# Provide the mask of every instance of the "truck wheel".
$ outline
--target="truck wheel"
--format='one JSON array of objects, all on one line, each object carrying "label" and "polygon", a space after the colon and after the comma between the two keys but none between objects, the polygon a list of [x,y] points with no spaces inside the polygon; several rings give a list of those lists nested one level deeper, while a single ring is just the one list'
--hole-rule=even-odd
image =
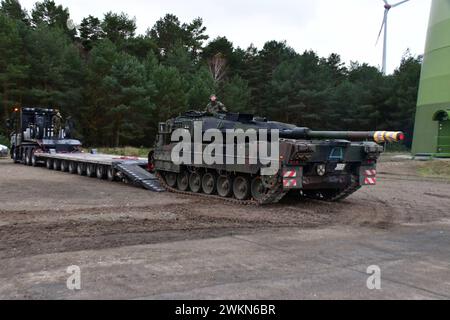
[{"label": "truck wheel", "polygon": [[52,169],[53,167],[53,160],[49,158],[47,159],[46,160],[46,168],[48,169]]},{"label": "truck wheel", "polygon": [[116,173],[115,169],[111,166],[107,168],[107,179],[112,182],[115,181],[116,181]]},{"label": "truck wheel", "polygon": [[76,162],[70,161],[68,165],[68,169],[69,173],[74,174],[78,173],[77,172],[77,166]]},{"label": "truck wheel", "polygon": [[234,179],[233,184],[233,192],[236,199],[241,200],[247,200],[250,196],[250,184],[249,179],[243,176],[238,176]]},{"label": "truck wheel", "polygon": [[222,197],[230,197],[233,191],[233,185],[231,177],[230,177],[226,175],[222,175],[218,177],[217,182],[217,190],[218,194]]},{"label": "truck wheel", "polygon": [[34,168],[35,167],[38,165],[36,155],[35,156],[36,149],[32,149],[31,152],[31,164]]},{"label": "truck wheel", "polygon": [[88,164],[86,167],[86,175],[89,177],[94,177],[96,174],[96,169],[94,164]]},{"label": "truck wheel", "polygon": [[77,164],[77,171],[78,175],[85,175],[86,171],[86,167],[85,164],[80,162],[80,163]]},{"label": "truck wheel", "polygon": [[23,148],[21,151],[21,157],[22,163],[23,165],[27,165],[27,148]]},{"label": "truck wheel", "polygon": [[25,155],[25,164],[29,166],[31,166],[31,154],[32,150],[33,149],[29,148],[27,150],[26,148]]},{"label": "truck wheel", "polygon": [[106,171],[104,166],[100,165],[98,165],[96,169],[96,177],[99,179],[104,179],[105,177],[105,171]]}]

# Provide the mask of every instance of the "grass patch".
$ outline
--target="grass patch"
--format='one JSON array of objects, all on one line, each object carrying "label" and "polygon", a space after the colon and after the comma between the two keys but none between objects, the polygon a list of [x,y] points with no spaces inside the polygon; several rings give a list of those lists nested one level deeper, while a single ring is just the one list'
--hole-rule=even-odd
[{"label": "grass patch", "polygon": [[388,153],[410,153],[410,149],[406,146],[404,144],[398,143],[387,143],[385,146],[385,152]]},{"label": "grass patch", "polygon": [[147,158],[150,148],[146,148],[142,147],[141,148],[131,147],[123,147],[119,148],[89,148],[84,151],[88,152],[92,149],[97,149],[98,153],[116,155],[121,156],[125,156],[140,157]]},{"label": "grass patch", "polygon": [[428,177],[436,177],[450,179],[450,161],[438,160],[432,160],[420,164],[418,168],[418,172],[421,176]]}]

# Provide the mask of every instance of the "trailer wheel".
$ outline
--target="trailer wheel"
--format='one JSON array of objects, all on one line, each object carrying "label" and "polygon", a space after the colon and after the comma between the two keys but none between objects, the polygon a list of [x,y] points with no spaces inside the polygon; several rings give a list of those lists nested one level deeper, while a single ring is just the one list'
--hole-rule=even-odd
[{"label": "trailer wheel", "polygon": [[86,167],[84,163],[79,162],[78,164],[77,162],[77,171],[78,175],[85,175],[86,171]]},{"label": "trailer wheel", "polygon": [[70,161],[68,165],[68,169],[69,173],[74,174],[78,173],[77,172],[77,166],[76,162]]},{"label": "trailer wheel", "polygon": [[64,160],[62,160],[61,163],[61,171],[63,172],[67,172],[68,170],[68,161]]},{"label": "trailer wheel", "polygon": [[105,177],[105,172],[106,170],[104,166],[100,165],[98,165],[96,169],[96,177],[99,179],[104,179]]},{"label": "trailer wheel", "polygon": [[53,170],[56,170],[54,171],[60,170],[61,166],[61,162],[60,160],[56,160],[56,158],[53,162]]},{"label": "trailer wheel", "polygon": [[107,168],[107,179],[112,182],[115,181],[116,181],[116,170],[111,166]]},{"label": "trailer wheel", "polygon": [[96,174],[96,166],[93,164],[87,164],[86,169],[86,175],[89,177],[94,177]]},{"label": "trailer wheel", "polygon": [[47,159],[46,160],[46,168],[48,169],[52,169],[53,167],[53,160],[49,158]]}]

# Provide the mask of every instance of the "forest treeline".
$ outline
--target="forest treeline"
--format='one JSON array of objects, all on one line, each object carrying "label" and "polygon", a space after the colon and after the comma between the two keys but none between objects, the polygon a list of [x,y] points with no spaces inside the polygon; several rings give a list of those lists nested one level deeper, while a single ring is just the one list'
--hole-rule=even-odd
[{"label": "forest treeline", "polygon": [[103,17],[87,16],[74,29],[69,20],[69,10],[51,0],[36,2],[32,10],[28,13],[17,0],[2,0],[0,6],[0,133],[6,136],[7,132],[3,124],[14,106],[27,106],[59,108],[65,118],[69,116],[75,120],[78,137],[88,146],[151,146],[158,123],[187,110],[204,109],[210,95],[215,92],[230,111],[237,112],[251,112],[277,120],[322,130],[361,130],[388,129],[405,131],[411,141],[421,64],[421,58],[406,53],[399,67],[392,75],[383,76],[377,68],[364,63],[353,62],[346,66],[337,53],[321,58],[313,51],[297,52],[285,42],[269,41],[259,50],[252,45],[246,49],[237,47],[226,37],[210,39],[201,17],[184,23],[170,13],[157,21],[142,35],[136,33],[136,21],[124,13],[107,12]]}]

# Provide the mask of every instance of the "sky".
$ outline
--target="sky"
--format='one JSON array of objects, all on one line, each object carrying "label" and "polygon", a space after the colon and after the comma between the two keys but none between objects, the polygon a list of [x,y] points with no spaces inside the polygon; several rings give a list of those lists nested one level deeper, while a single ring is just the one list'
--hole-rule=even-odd
[{"label": "sky", "polygon": [[[100,18],[108,11],[127,13],[131,17],[135,17],[138,28],[137,32],[142,34],[168,12],[177,15],[182,22],[189,22],[198,17],[202,18],[207,29],[207,33],[212,39],[218,36],[226,36],[234,45],[246,49],[251,43],[260,48],[269,40],[285,41],[298,52],[312,49],[322,56],[327,56],[332,53],[339,53],[345,62],[355,61],[364,62],[380,67],[382,59],[382,40],[375,46],[384,13],[384,0],[208,0],[79,0],[55,0],[56,3],[68,8],[72,19],[77,23],[90,14]],[[404,53],[408,49],[415,55],[423,54],[425,44],[431,0],[412,0],[393,9],[389,12],[388,37],[388,74],[397,68]],[[35,0],[21,0],[22,5],[29,11],[33,6]],[[401,0],[387,0],[393,4]]]}]

